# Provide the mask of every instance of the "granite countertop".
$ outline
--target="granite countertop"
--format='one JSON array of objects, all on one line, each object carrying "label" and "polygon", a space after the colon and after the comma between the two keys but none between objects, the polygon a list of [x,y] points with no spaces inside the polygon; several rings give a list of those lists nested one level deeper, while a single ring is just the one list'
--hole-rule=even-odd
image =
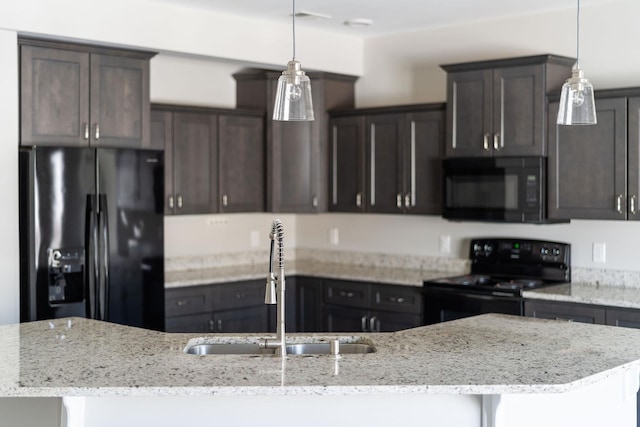
[{"label": "granite countertop", "polygon": [[640,309],[640,288],[634,287],[611,286],[587,283],[570,283],[523,292],[524,297],[530,299],[535,299],[599,305],[627,308]]},{"label": "granite countertop", "polygon": [[[380,283],[422,287],[423,281],[436,278],[451,276],[451,272],[436,270],[428,270],[416,268],[358,265],[307,260],[296,260],[287,263],[286,276],[292,276],[296,275],[334,279],[364,281],[372,283]],[[187,286],[260,279],[266,279],[268,268],[266,263],[263,264],[250,264],[227,267],[221,267],[165,272],[165,288],[175,288]]]},{"label": "granite countertop", "polygon": [[[331,334],[289,335],[288,342],[336,337],[342,340],[369,340],[378,351],[367,355],[317,356],[291,356],[287,357],[234,355],[196,356],[182,353],[186,343],[199,335],[162,333],[80,318],[34,322],[0,327],[0,396],[181,396],[252,395],[455,394],[549,393],[570,391],[640,366],[640,330],[489,314],[393,333],[363,334],[352,336]],[[215,334],[202,339],[207,341],[254,340],[259,337]]]}]

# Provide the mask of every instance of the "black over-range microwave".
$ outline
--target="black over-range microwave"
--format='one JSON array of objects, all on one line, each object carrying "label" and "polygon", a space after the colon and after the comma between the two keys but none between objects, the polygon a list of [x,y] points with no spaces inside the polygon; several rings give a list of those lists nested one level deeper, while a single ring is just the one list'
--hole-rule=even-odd
[{"label": "black over-range microwave", "polygon": [[547,212],[546,157],[526,157],[448,158],[443,160],[443,217],[452,220],[486,221],[528,223],[548,223]]}]

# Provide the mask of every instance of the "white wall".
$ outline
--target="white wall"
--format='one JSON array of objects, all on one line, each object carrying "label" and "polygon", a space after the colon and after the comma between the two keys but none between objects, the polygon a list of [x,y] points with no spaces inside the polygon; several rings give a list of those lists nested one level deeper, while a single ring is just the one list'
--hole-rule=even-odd
[{"label": "white wall", "polygon": [[0,212],[0,269],[3,273],[0,282],[0,324],[12,323],[19,318],[19,299],[18,210],[18,88],[17,83],[18,73],[17,34],[12,31],[0,30],[0,63],[0,194],[2,194],[2,208]]},{"label": "white wall", "polygon": [[[364,72],[357,84],[357,107],[423,102],[440,102],[446,99],[446,75],[439,65],[477,60],[493,59],[549,53],[571,57],[575,57],[576,49],[575,8],[546,13],[485,22],[476,22],[461,26],[442,27],[431,30],[370,39],[365,43],[365,59]],[[636,54],[635,45],[640,38],[640,26],[636,24],[640,11],[640,0],[619,0],[604,4],[582,5],[581,12],[580,62],[586,76],[594,85],[595,89],[640,86],[640,55]]]}]

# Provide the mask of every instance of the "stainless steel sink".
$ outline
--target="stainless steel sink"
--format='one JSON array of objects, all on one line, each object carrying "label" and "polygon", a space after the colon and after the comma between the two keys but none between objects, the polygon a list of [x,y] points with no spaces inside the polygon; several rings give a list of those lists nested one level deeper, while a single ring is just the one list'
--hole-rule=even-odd
[{"label": "stainless steel sink", "polygon": [[[275,349],[268,349],[260,348],[258,344],[244,343],[217,343],[215,344],[197,344],[189,346],[185,349],[185,353],[197,355],[271,355],[275,354]],[[288,355],[321,355],[330,354],[330,344],[327,342],[320,342],[316,343],[308,343],[290,344],[285,347]],[[376,351],[373,346],[365,343],[340,343],[339,348],[339,354],[363,354],[372,353]]]},{"label": "stainless steel sink", "polygon": [[229,355],[233,354],[244,355],[272,355],[275,353],[275,349],[270,349],[260,348],[258,344],[242,343],[219,343],[215,344],[198,344],[190,346],[186,348],[184,353],[198,355]]},{"label": "stainless steel sink", "polygon": [[[314,343],[292,344],[286,346],[287,354],[294,355],[309,355],[330,354],[330,343],[326,342]],[[339,346],[339,354],[366,354],[375,352],[375,348],[369,344],[359,343],[341,343]]]}]

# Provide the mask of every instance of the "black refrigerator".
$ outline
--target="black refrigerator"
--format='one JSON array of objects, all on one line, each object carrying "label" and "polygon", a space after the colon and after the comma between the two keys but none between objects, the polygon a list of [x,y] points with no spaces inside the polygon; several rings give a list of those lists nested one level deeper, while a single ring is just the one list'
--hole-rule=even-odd
[{"label": "black refrigerator", "polygon": [[158,330],[164,330],[164,243],[163,232],[164,160],[162,151],[123,149],[56,147],[25,147],[19,151],[20,221],[20,321],[29,321],[74,316],[84,317]]}]

